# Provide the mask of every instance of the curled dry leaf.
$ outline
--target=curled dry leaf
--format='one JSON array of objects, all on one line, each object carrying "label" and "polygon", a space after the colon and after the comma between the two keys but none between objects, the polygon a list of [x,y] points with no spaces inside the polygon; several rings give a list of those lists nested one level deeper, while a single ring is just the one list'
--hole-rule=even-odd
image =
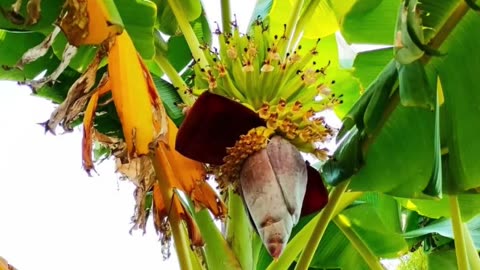
[{"label": "curled dry leaf", "polygon": [[61,29],[59,27],[55,27],[53,31],[39,44],[35,47],[31,48],[24,53],[22,57],[17,63],[15,66],[17,68],[22,69],[25,65],[35,61],[46,54],[52,45],[55,39],[60,32]]},{"label": "curled dry leaf", "polygon": [[61,61],[58,67],[49,75],[44,77],[37,80],[26,81],[22,83],[31,87],[32,91],[35,93],[41,88],[48,83],[54,84],[63,71],[67,68],[70,63],[71,59],[76,55],[77,51],[77,47],[67,44],[63,52]]},{"label": "curled dry leaf", "polygon": [[111,87],[108,77],[104,75],[101,80],[98,87],[94,91],[89,101],[84,115],[83,124],[84,125],[82,141],[82,155],[83,167],[90,176],[90,172],[94,167],[92,157],[92,148],[93,140],[92,135],[94,132],[93,124],[94,118],[98,103],[98,98],[109,91]]}]

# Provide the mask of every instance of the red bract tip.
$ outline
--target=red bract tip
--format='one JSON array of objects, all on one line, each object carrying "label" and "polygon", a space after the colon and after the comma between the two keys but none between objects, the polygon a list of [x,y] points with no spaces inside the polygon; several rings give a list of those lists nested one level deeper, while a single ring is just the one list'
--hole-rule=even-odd
[{"label": "red bract tip", "polygon": [[232,147],[240,137],[240,135],[247,134],[250,129],[265,125],[264,121],[253,111],[239,103],[222,96],[208,92],[204,92],[196,101],[188,113],[178,132],[176,140],[176,150],[185,156],[198,161],[211,164],[219,165],[223,163],[223,158],[227,155],[226,151],[227,147]]},{"label": "red bract tip", "polygon": [[306,192],[303,202],[301,216],[305,216],[313,213],[318,212],[324,208],[328,202],[328,191],[325,186],[322,179],[320,174],[317,170],[312,167],[308,165],[307,167],[308,177]]}]

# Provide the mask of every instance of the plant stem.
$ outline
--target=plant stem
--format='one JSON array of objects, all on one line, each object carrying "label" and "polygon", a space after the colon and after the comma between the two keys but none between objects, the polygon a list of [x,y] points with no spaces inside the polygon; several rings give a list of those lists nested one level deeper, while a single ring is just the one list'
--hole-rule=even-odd
[{"label": "plant stem", "polygon": [[253,234],[250,222],[242,200],[240,196],[234,193],[233,189],[229,187],[228,196],[228,208],[229,212],[227,222],[226,235],[226,239],[236,256],[240,264],[242,269],[254,269],[253,260],[253,242],[252,240]]},{"label": "plant stem", "polygon": [[157,183],[159,184],[165,206],[171,206],[168,217],[173,237],[174,243],[181,270],[194,270],[192,262],[190,246],[190,241],[186,230],[179,215],[181,209],[178,208],[180,204],[175,201],[178,200],[174,195],[173,186],[172,188],[170,181],[164,177],[166,168],[162,167],[160,160],[168,161],[165,152],[157,146],[152,157],[152,161],[157,178]]},{"label": "plant stem", "polygon": [[279,47],[280,56],[283,58],[291,45],[293,36],[294,35],[296,26],[302,10],[304,4],[304,0],[298,0],[295,5],[293,11],[290,16],[289,21],[286,26],[285,34],[286,38],[286,42],[283,44],[285,45],[280,48]]},{"label": "plant stem", "polygon": [[231,33],[232,29],[231,28],[231,15],[230,0],[221,0],[221,5],[222,23],[223,33]]},{"label": "plant stem", "polygon": [[200,44],[192,28],[182,7],[182,1],[174,0],[168,0],[169,5],[176,19],[181,30],[184,35],[191,52],[193,56],[195,61],[199,64],[201,68],[205,68],[208,64],[208,63],[204,54],[200,47]]},{"label": "plant stem", "polygon": [[[289,242],[284,251],[278,260],[273,262],[268,266],[267,270],[282,269],[287,269],[292,263],[305,245],[304,238],[305,240],[305,235],[311,235],[315,228],[322,213],[319,213],[298,233]],[[364,194],[361,192],[346,192],[342,197],[338,203],[333,214],[335,216],[357,199]]]},{"label": "plant stem", "polygon": [[454,236],[455,250],[457,259],[457,263],[458,269],[463,270],[469,270],[467,251],[464,234],[463,227],[460,210],[458,202],[456,195],[450,195],[449,197],[450,209],[451,213],[452,227]]},{"label": "plant stem", "polygon": [[475,246],[469,230],[466,224],[464,222],[463,227],[465,240],[466,244],[468,260],[471,269],[480,269],[480,258]]},{"label": "plant stem", "polygon": [[333,220],[337,226],[343,233],[368,265],[370,269],[375,270],[383,270],[384,268],[380,263],[378,258],[371,250],[358,236],[352,229],[350,224],[346,217],[341,215],[337,215]]},{"label": "plant stem", "polygon": [[350,182],[350,179],[339,184],[331,191],[330,200],[327,205],[320,214],[319,220],[316,224],[315,228],[300,257],[298,261],[295,269],[302,270],[307,270],[312,259],[318,246],[329,223],[332,218],[336,208],[341,199],[343,194],[346,190]]},{"label": "plant stem", "polygon": [[161,53],[157,49],[154,60],[158,65],[164,72],[176,88],[178,93],[185,104],[189,106],[193,105],[194,101],[195,101],[189,91],[185,83],[166,57]]}]

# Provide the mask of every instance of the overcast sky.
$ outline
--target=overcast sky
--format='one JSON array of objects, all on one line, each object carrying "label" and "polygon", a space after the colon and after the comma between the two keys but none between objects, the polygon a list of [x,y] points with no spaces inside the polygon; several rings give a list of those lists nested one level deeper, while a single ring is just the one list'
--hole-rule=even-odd
[{"label": "overcast sky", "polygon": [[[134,206],[133,185],[127,182],[120,182],[114,172],[113,161],[107,161],[96,168],[100,176],[88,177],[81,167],[81,131],[77,128],[73,133],[58,135],[44,134],[42,127],[36,124],[47,120],[55,105],[48,101],[32,96],[29,89],[20,87],[12,82],[0,82],[0,141],[1,145],[0,166],[2,173],[0,177],[0,255],[20,270],[140,269],[144,270],[157,269],[178,269],[175,257],[162,262],[161,246],[151,224],[147,228],[147,234],[142,236],[140,232],[129,235],[130,221]],[[204,1],[211,21],[221,21],[219,13],[219,1]],[[238,14],[253,7],[254,0],[232,1],[232,10]],[[237,17],[242,24],[247,24],[250,15]]]}]

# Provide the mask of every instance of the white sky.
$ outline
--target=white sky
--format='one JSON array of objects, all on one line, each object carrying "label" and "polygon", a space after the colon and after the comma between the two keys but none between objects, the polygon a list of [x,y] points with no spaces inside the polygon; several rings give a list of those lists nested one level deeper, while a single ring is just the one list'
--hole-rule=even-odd
[{"label": "white sky", "polygon": [[[163,262],[161,252],[161,246],[150,222],[146,235],[142,236],[140,232],[129,235],[130,218],[133,213],[134,201],[132,183],[118,181],[118,176],[113,173],[114,166],[112,161],[105,162],[96,168],[100,176],[88,177],[81,167],[81,133],[79,128],[72,133],[54,136],[50,134],[44,134],[42,127],[36,124],[48,119],[55,106],[51,102],[30,95],[30,90],[16,85],[15,82],[0,82],[0,142],[2,146],[0,160],[0,255],[17,268],[22,270],[131,269],[178,269],[173,246],[171,259]],[[246,27],[255,0],[232,1],[232,11],[237,14],[249,14],[237,16],[241,26]],[[219,1],[205,0],[204,2],[211,22],[216,21],[221,23]]]}]

